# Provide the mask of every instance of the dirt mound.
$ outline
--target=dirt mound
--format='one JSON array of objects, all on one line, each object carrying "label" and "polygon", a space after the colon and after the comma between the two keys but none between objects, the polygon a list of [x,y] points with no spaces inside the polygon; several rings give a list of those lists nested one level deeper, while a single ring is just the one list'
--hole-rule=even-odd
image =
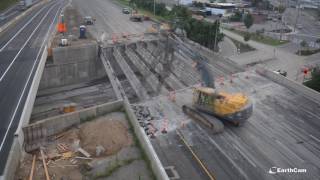
[{"label": "dirt mound", "polygon": [[87,151],[94,157],[96,153],[96,146],[103,146],[106,151],[100,155],[109,155],[114,154],[120,150],[123,147],[132,145],[132,135],[129,133],[127,124],[125,124],[121,119],[123,118],[117,119],[116,117],[112,117],[112,120],[107,117],[103,117],[98,119],[94,121],[88,122],[80,126],[79,134],[81,147]]}]

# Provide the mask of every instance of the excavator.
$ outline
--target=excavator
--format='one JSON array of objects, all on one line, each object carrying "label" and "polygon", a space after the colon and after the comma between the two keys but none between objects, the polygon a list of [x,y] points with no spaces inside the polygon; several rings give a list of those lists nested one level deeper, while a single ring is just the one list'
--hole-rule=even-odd
[{"label": "excavator", "polygon": [[[210,128],[212,133],[221,133],[224,128],[224,123],[229,123],[235,126],[240,126],[252,115],[253,105],[248,96],[242,93],[234,93],[232,94],[216,90],[214,82],[214,77],[207,68],[206,63],[208,63],[207,59],[196,51],[192,50],[192,48],[179,37],[186,36],[183,34],[179,35],[171,32],[173,32],[168,25],[153,25],[148,32],[161,32],[167,31],[167,33],[161,33],[167,39],[165,59],[169,60],[168,57],[168,50],[173,48],[177,52],[181,51],[195,62],[195,67],[200,74],[201,78],[204,83],[203,87],[197,87],[193,88],[193,93],[192,104],[186,104],[182,106],[182,111],[193,119],[202,123]],[[168,67],[163,69],[170,68],[170,62],[168,62]]]},{"label": "excavator", "polygon": [[248,96],[242,93],[237,93],[231,94],[219,91],[215,89],[214,78],[209,72],[206,65],[207,60],[197,52],[193,50],[176,35],[172,35],[176,43],[177,48],[190,56],[196,64],[196,70],[200,73],[202,81],[204,82],[204,87],[195,87],[193,90],[193,95],[192,104],[187,104],[182,106],[183,112],[192,118],[198,121],[212,129],[212,133],[221,133],[224,128],[224,123],[229,123],[235,126],[239,126],[243,124],[252,114],[253,109],[253,105]]}]

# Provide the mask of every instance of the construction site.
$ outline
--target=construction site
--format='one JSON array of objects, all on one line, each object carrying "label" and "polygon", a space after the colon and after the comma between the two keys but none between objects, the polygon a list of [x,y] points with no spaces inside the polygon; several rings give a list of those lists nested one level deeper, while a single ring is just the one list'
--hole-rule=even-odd
[{"label": "construction site", "polygon": [[[314,91],[292,81],[261,66],[242,66],[231,60],[220,56],[208,49],[188,39],[163,30],[159,24],[158,29],[153,26],[158,23],[152,20],[137,22],[130,21],[130,16],[121,12],[122,6],[113,1],[96,1],[74,0],[65,7],[61,17],[65,23],[66,32],[56,31],[52,40],[29,123],[22,127],[24,138],[24,149],[13,179],[19,180],[28,178],[35,179],[104,179],[111,180],[130,179],[134,180],[167,179],[195,180],[238,179],[248,180],[263,179],[320,179],[320,95]],[[213,103],[238,108],[232,118],[242,118],[244,106],[251,106],[245,113],[244,121],[222,121],[216,113],[207,122],[208,115],[193,117],[182,108],[194,105],[197,91],[209,94],[216,98]],[[269,173],[273,167],[306,169],[305,173]],[[85,17],[92,18],[92,24],[86,26],[85,34],[78,28],[85,23]],[[154,31],[150,32],[149,27],[154,27]]]}]

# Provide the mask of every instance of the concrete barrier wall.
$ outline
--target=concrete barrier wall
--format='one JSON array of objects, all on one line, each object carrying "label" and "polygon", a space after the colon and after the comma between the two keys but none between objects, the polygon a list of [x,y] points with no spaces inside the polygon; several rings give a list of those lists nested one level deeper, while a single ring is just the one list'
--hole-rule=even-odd
[{"label": "concrete barrier wall", "polygon": [[256,71],[258,73],[290,89],[298,93],[300,93],[304,96],[312,101],[317,102],[315,103],[320,103],[320,93],[301,84],[286,78],[286,77],[283,76],[275,73],[261,66],[257,66]]},{"label": "concrete barrier wall", "polygon": [[16,172],[16,169],[19,165],[20,160],[22,156],[22,147],[19,142],[18,139],[19,138],[14,138],[9,154],[7,161],[6,167],[3,173],[0,177],[0,180],[13,180]]},{"label": "concrete barrier wall", "polygon": [[96,59],[92,59],[88,61],[81,61],[67,64],[51,65],[47,65],[44,70],[39,89],[43,89],[62,86],[80,83],[102,78],[106,76],[105,69],[104,71],[103,65],[100,60]]},{"label": "concrete barrier wall", "polygon": [[29,128],[33,126],[37,126],[41,125],[44,129],[46,131],[46,135],[49,136],[59,133],[72,126],[88,120],[92,118],[106,114],[120,109],[123,107],[123,101],[122,100],[100,105],[74,112],[61,115],[45,119],[29,125],[23,128]]},{"label": "concrete barrier wall", "polygon": [[52,52],[53,62],[55,65],[62,64],[66,64],[71,62],[75,62],[92,60],[96,60],[97,58],[98,50],[98,46],[96,42],[94,41],[90,41],[92,42],[87,42],[83,44],[79,45],[75,45],[64,47],[57,47],[52,49]]},{"label": "concrete barrier wall", "polygon": [[132,109],[129,102],[126,100],[124,100],[124,107],[126,112],[133,127],[135,133],[141,145],[145,152],[148,159],[149,159],[152,170],[156,176],[157,180],[169,180],[169,178],[164,169],[162,164],[155,151],[150,141],[141,126],[140,126]]}]

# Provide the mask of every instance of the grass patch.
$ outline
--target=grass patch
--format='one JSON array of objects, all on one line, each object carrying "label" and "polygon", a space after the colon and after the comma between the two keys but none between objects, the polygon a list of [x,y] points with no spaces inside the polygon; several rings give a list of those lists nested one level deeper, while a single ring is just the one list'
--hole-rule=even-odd
[{"label": "grass patch", "polygon": [[[282,45],[287,43],[290,41],[286,41],[274,39],[270,37],[266,36],[259,35],[255,33],[250,33],[250,40],[251,40],[265,44],[269,45],[274,46]],[[242,31],[233,29],[227,29],[243,37],[247,32]]]},{"label": "grass patch", "polygon": [[6,9],[15,3],[19,1],[17,0],[1,0],[0,3],[0,11],[2,11]]},{"label": "grass patch", "polygon": [[256,49],[247,44],[241,42],[229,37],[229,38],[236,46],[236,47],[240,49],[240,53],[243,53],[252,51],[256,50]]}]

